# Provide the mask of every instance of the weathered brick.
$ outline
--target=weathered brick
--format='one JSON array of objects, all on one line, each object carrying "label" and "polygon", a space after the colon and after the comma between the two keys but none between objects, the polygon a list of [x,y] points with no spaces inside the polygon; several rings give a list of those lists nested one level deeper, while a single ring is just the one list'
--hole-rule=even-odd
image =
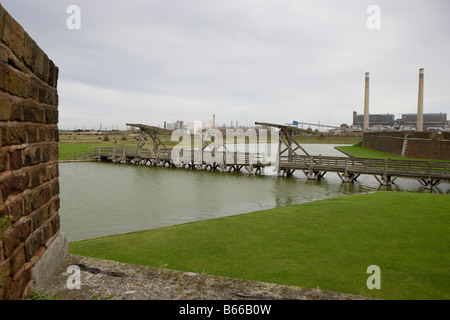
[{"label": "weathered brick", "polygon": [[58,128],[56,125],[52,125],[50,126],[40,127],[38,131],[39,131],[39,141],[43,142],[47,141],[58,141],[59,137],[58,132]]},{"label": "weathered brick", "polygon": [[47,165],[46,168],[46,175],[48,179],[48,180],[52,180],[58,178],[59,174],[59,168],[57,163],[53,163],[55,164]]},{"label": "weathered brick", "polygon": [[46,195],[44,191],[45,188],[40,188],[34,190],[27,194],[23,196],[24,198],[24,214],[27,215],[40,208],[46,203]]},{"label": "weathered brick", "polygon": [[60,216],[58,215],[54,215],[50,222],[51,226],[51,236],[54,236],[60,229]]},{"label": "weathered brick", "polygon": [[56,67],[53,61],[51,60],[49,60],[49,71],[48,83],[53,87],[55,87],[55,80],[56,71],[55,69]]},{"label": "weathered brick", "polygon": [[49,216],[50,217],[57,214],[60,207],[60,198],[55,198],[50,204],[48,208],[48,212]]},{"label": "weathered brick", "polygon": [[60,191],[60,187],[58,179],[57,181],[53,182],[50,186],[51,193],[51,197],[53,197],[59,195]]},{"label": "weathered brick", "polygon": [[[1,236],[0,239],[0,266],[3,264],[2,263],[5,259],[4,260],[3,248],[3,244]],[[0,300],[2,299],[1,296],[2,295],[0,291]],[[0,270],[2,268],[0,267]],[[1,292],[1,288],[0,290]]]},{"label": "weathered brick", "polygon": [[2,128],[2,142],[3,146],[18,145],[22,144],[26,142],[26,130],[23,126],[13,125],[9,125],[9,126]]},{"label": "weathered brick", "polygon": [[42,156],[41,160],[42,162],[46,162],[50,161],[50,145],[46,144],[48,145],[43,145],[41,149],[42,151]]},{"label": "weathered brick", "polygon": [[47,181],[47,172],[46,168],[41,166],[29,172],[31,185],[29,186],[33,189],[37,187]]},{"label": "weathered brick", "polygon": [[[4,86],[3,71],[3,64],[4,63],[0,62],[0,90],[4,90]],[[1,49],[0,52],[0,61],[3,61],[3,59],[5,56],[7,61],[7,59],[6,55]]]},{"label": "weathered brick", "polygon": [[3,240],[4,253],[5,257],[10,257],[15,249],[23,242],[26,240],[31,231],[31,225],[30,220],[19,220],[12,228],[5,232],[5,236]]},{"label": "weathered brick", "polygon": [[17,170],[21,168],[23,164],[22,149],[18,149],[11,152],[9,152],[9,169],[12,170]]},{"label": "weathered brick", "polygon": [[20,295],[20,299],[25,299],[27,294],[28,294],[30,289],[32,285],[32,269],[30,268],[27,269],[26,268],[21,276],[20,283],[20,290],[21,294]]},{"label": "weathered brick", "polygon": [[21,103],[13,102],[11,105],[11,116],[10,120],[13,121],[23,121],[23,104]]},{"label": "weathered brick", "polygon": [[41,227],[42,229],[43,235],[42,233],[44,243],[47,244],[47,243],[53,236],[52,224],[49,222],[47,223]]},{"label": "weathered brick", "polygon": [[49,213],[48,207],[43,207],[43,208],[39,210],[34,214],[32,218],[32,222],[33,230],[36,230],[42,226],[46,222],[49,217]]},{"label": "weathered brick", "polygon": [[[1,188],[0,190],[0,219],[5,217],[10,214],[9,213],[8,209],[3,203],[3,199],[1,195]],[[0,262],[2,259],[1,254],[0,256]],[[1,244],[1,236],[0,238],[0,246]]]},{"label": "weathered brick", "polygon": [[7,288],[8,288],[12,281],[11,270],[11,266],[9,261],[7,261],[3,263],[0,263],[0,300],[4,298],[4,293]]},{"label": "weathered brick", "polygon": [[55,87],[57,87],[57,82],[59,74],[59,69],[56,65],[54,69],[54,74],[53,87],[57,88]]},{"label": "weathered brick", "polygon": [[0,152],[0,173],[6,171],[7,167],[7,154],[4,152]]},{"label": "weathered brick", "polygon": [[26,190],[28,186],[29,182],[29,178],[28,174],[22,173],[16,173],[8,176],[2,180],[0,188],[1,188],[2,192],[3,200],[6,201],[6,200],[10,195],[14,195],[22,192]]},{"label": "weathered brick", "polygon": [[44,109],[36,104],[36,103],[30,101],[26,101],[22,103],[23,113],[23,117],[24,121],[26,121],[38,123],[43,123],[45,122],[45,118]]},{"label": "weathered brick", "polygon": [[8,214],[10,214],[14,223],[20,219],[23,215],[24,212],[23,207],[23,201],[22,197],[18,197],[15,201],[8,205]]},{"label": "weathered brick", "polygon": [[51,143],[42,146],[42,154],[41,161],[44,162],[54,161],[58,160],[58,147],[57,143]]},{"label": "weathered brick", "polygon": [[41,151],[41,147],[39,146],[30,146],[32,147],[25,148],[23,154],[24,152],[24,166],[28,166],[37,164],[41,163],[42,156]]},{"label": "weathered brick", "polygon": [[18,59],[22,59],[23,51],[23,36],[24,30],[22,26],[14,19],[12,19],[12,35],[11,48],[13,52]]},{"label": "weathered brick", "polygon": [[18,273],[25,263],[25,253],[24,246],[22,245],[17,248],[13,253],[10,258],[11,268],[11,274],[15,274]]},{"label": "weathered brick", "polygon": [[59,157],[59,149],[57,141],[56,143],[51,144],[50,153],[50,161],[57,161]]},{"label": "weathered brick", "polygon": [[1,39],[5,44],[9,46],[11,45],[12,33],[12,18],[5,10],[4,12],[3,25]]},{"label": "weathered brick", "polygon": [[11,118],[11,103],[9,99],[5,97],[0,97],[0,121],[9,121]]},{"label": "weathered brick", "polygon": [[42,230],[38,230],[38,231],[31,235],[25,242],[25,255],[26,261],[30,261],[38,252],[43,245],[44,245],[43,234]]},{"label": "weathered brick", "polygon": [[31,67],[32,65],[32,49],[35,44],[35,43],[32,38],[31,38],[27,32],[24,32],[23,37],[23,61],[27,67]]},{"label": "weathered brick", "polygon": [[42,78],[47,84],[49,80],[49,60],[48,56],[44,53],[43,68],[42,74]]},{"label": "weathered brick", "polygon": [[33,143],[37,141],[38,141],[38,128],[35,126],[28,126],[26,127],[27,137],[27,142],[29,143]]},{"label": "weathered brick", "polygon": [[42,50],[36,43],[34,47],[35,49],[35,53],[36,55],[35,62],[33,70],[36,75],[41,79],[43,79],[44,59],[45,54],[43,50]]},{"label": "weathered brick", "polygon": [[51,105],[55,105],[55,95],[54,90],[52,87],[46,86],[43,86],[39,87],[39,102],[42,103]]},{"label": "weathered brick", "polygon": [[1,40],[3,28],[4,26],[4,19],[5,11],[0,2],[0,40]]},{"label": "weathered brick", "polygon": [[28,85],[29,81],[28,78],[19,71],[13,68],[3,68],[3,87],[4,91],[16,96],[26,98],[29,94]]},{"label": "weathered brick", "polygon": [[43,188],[43,199],[44,203],[45,203],[49,202],[52,196],[51,191],[51,185],[47,185],[47,186]]},{"label": "weathered brick", "polygon": [[58,112],[57,108],[51,107],[47,107],[45,110],[45,123],[50,124],[57,124],[58,122]]},{"label": "weathered brick", "polygon": [[28,287],[31,280],[32,275],[31,273],[31,269],[24,269],[20,274],[16,274],[13,279],[12,283],[9,286],[5,291],[4,294],[4,299],[11,300],[20,300],[24,299],[24,298],[25,289]]},{"label": "weathered brick", "polygon": [[41,85],[40,81],[35,77],[31,77],[29,82],[28,91],[28,98],[30,98],[34,100],[35,101],[39,101],[39,89]]}]

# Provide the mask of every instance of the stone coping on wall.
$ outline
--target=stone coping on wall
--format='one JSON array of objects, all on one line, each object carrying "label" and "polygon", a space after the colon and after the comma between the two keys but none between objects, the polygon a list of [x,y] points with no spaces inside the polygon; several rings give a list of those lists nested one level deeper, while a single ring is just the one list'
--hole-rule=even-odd
[{"label": "stone coping on wall", "polygon": [[[95,297],[107,297],[113,300],[372,300],[372,298],[354,295],[293,286],[276,284],[217,276],[130,264],[88,257],[69,254],[56,270],[52,277],[35,289],[45,294],[55,294],[61,300],[86,300]],[[78,265],[80,269],[80,289],[68,289],[67,282],[72,273],[68,267]]]}]

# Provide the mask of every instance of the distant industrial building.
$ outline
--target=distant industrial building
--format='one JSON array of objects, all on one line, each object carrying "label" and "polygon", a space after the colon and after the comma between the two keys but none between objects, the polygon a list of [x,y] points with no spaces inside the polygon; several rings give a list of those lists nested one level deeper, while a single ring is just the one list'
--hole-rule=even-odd
[{"label": "distant industrial building", "polygon": [[171,130],[184,129],[184,125],[183,121],[177,121],[174,123],[169,123],[167,124],[166,129]]},{"label": "distant industrial building", "polygon": [[[423,126],[424,130],[432,129],[437,128],[444,128],[447,123],[447,113],[423,113]],[[398,124],[405,126],[412,127],[416,127],[417,123],[417,114],[402,114],[401,122]]]},{"label": "distant industrial building", "polygon": [[[369,114],[369,126],[391,126],[395,123],[395,118],[394,114]],[[355,110],[353,113],[353,126],[363,126],[364,119],[364,115],[362,114],[358,114]]]},{"label": "distant industrial building", "polygon": [[[402,114],[400,119],[395,119],[394,114],[369,114],[369,128],[373,129],[378,128],[385,128],[397,130],[414,130],[417,126],[417,114]],[[447,113],[423,113],[423,130],[440,130],[448,128]],[[363,127],[364,115],[362,114],[358,114],[355,110],[353,113],[353,128]]]}]

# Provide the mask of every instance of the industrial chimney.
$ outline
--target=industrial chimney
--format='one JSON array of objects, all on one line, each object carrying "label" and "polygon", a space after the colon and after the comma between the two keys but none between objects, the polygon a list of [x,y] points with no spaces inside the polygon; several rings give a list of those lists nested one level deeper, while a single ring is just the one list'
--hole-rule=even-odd
[{"label": "industrial chimney", "polygon": [[369,124],[369,72],[366,72],[365,75],[365,88],[364,105],[364,109],[363,126],[363,130],[364,132],[368,130]]},{"label": "industrial chimney", "polygon": [[420,69],[419,70],[419,80],[418,99],[417,118],[416,131],[423,131],[423,99],[424,79],[424,69],[422,68]]}]

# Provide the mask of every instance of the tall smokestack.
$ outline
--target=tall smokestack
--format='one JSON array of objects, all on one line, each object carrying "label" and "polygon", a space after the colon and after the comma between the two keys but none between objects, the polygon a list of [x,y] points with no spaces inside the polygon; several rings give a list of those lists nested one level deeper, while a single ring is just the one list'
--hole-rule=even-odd
[{"label": "tall smokestack", "polygon": [[367,131],[369,126],[369,72],[366,72],[365,75],[365,89],[364,104],[364,108],[363,127],[363,131]]},{"label": "tall smokestack", "polygon": [[213,128],[215,128],[215,114],[213,114]]},{"label": "tall smokestack", "polygon": [[419,70],[419,80],[418,99],[417,120],[416,131],[423,131],[423,99],[424,79],[424,69],[422,68],[420,69]]}]

